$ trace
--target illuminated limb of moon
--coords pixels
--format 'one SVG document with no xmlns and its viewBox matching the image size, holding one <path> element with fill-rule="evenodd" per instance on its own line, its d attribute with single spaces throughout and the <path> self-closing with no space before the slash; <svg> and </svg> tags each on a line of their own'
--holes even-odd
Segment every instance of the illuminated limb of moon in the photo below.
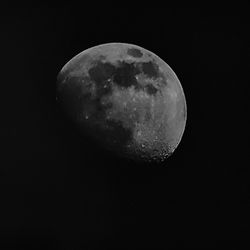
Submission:
<svg viewBox="0 0 250 250">
<path fill-rule="evenodd" d="M 153 53 L 135 45 L 118 43 L 110 43 L 93 47 L 84 51 L 76 56 L 65 65 L 59 75 L 61 84 L 65 84 L 70 83 L 69 79 L 76 79 L 75 85 L 79 86 L 79 90 L 83 94 L 88 96 L 87 100 L 79 104 L 82 106 L 82 119 L 89 122 L 96 122 L 107 128 L 117 122 L 125 129 L 131 131 L 132 138 L 127 142 L 126 146 L 130 151 L 134 151 L 148 155 L 149 158 L 157 157 L 163 159 L 174 151 L 180 141 L 184 131 L 186 120 L 186 105 L 184 93 L 180 83 L 177 77 L 173 71 L 163 60 Z M 96 121 L 96 112 L 101 109 L 104 112 L 103 121 Z"/>
</svg>

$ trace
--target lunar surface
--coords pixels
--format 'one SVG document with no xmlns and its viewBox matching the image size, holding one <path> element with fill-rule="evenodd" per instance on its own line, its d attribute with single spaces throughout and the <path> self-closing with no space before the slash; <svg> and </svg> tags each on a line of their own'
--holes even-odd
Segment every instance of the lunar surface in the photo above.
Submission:
<svg viewBox="0 0 250 250">
<path fill-rule="evenodd" d="M 163 161 L 172 154 L 179 144 L 184 132 L 187 117 L 185 96 L 179 80 L 168 64 L 155 54 L 137 45 L 121 43 L 108 43 L 89 48 L 72 58 L 60 71 L 57 78 L 57 100 L 63 107 L 68 115 L 78 126 L 81 132 L 90 135 L 93 141 L 112 152 L 132 159 L 144 161 Z"/>
</svg>

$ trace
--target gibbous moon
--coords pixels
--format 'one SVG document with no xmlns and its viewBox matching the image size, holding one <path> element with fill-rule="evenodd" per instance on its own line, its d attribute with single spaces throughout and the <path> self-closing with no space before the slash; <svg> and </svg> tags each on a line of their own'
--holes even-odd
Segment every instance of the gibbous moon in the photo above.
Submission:
<svg viewBox="0 0 250 250">
<path fill-rule="evenodd" d="M 106 43 L 87 49 L 75 56 L 62 68 L 57 77 L 57 100 L 64 108 L 68 116 L 78 125 L 80 131 L 89 135 L 98 144 L 116 154 L 140 161 L 163 161 L 174 152 L 181 140 L 185 129 L 187 114 L 186 99 L 181 84 L 177 76 L 167 63 L 162 60 L 159 56 L 148 50 L 137 45 L 124 43 Z"/>
</svg>

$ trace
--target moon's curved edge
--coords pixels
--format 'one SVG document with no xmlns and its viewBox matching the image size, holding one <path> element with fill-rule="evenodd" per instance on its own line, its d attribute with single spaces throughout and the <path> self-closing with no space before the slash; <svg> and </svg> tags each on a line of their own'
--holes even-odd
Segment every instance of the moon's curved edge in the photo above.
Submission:
<svg viewBox="0 0 250 250">
<path fill-rule="evenodd" d="M 114 58 L 118 58 L 125 55 L 128 48 L 138 48 L 145 56 L 143 59 L 146 60 L 152 59 L 156 61 L 159 65 L 163 73 L 168 73 L 168 78 L 172 79 L 167 83 L 177 91 L 178 95 L 183 95 L 179 98 L 183 101 L 184 117 L 180 133 L 177 140 L 173 144 L 172 151 L 173 153 L 180 143 L 184 133 L 186 127 L 187 117 L 187 107 L 185 94 L 182 86 L 180 81 L 175 72 L 161 57 L 157 55 L 153 52 L 146 49 L 138 45 L 130 43 L 114 42 L 109 43 L 100 44 L 89 48 L 77 54 L 64 65 L 61 70 L 59 74 L 61 74 L 70 68 L 70 66 L 82 60 L 83 64 L 88 62 L 89 60 L 93 60 L 101 55 L 104 56 Z M 142 58 L 138 59 L 142 60 Z"/>
</svg>

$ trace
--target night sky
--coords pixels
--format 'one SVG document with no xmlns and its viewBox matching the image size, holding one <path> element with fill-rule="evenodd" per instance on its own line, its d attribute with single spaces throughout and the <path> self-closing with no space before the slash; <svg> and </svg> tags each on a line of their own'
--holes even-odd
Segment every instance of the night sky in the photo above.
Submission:
<svg viewBox="0 0 250 250">
<path fill-rule="evenodd" d="M 238 246 L 248 240 L 250 231 L 249 213 L 250 209 L 249 130 L 249 44 L 247 19 L 243 11 L 210 13 L 197 9 L 185 9 L 151 8 L 133 12 L 131 8 L 85 10 L 83 6 L 54 8 L 41 6 L 37 8 L 4 8 L 0 10 L 1 45 L 1 105 L 0 142 L 1 146 L 0 163 L 0 249 L 77 249 L 134 248 L 201 247 L 213 247 L 227 244 Z M 115 156 L 95 145 L 87 137 L 81 136 L 75 126 L 56 105 L 55 98 L 56 77 L 63 66 L 74 56 L 87 48 L 109 42 L 120 42 L 136 44 L 160 56 L 176 73 L 183 87 L 187 104 L 187 124 L 181 143 L 171 157 L 161 164 L 140 164 Z"/>
</svg>

